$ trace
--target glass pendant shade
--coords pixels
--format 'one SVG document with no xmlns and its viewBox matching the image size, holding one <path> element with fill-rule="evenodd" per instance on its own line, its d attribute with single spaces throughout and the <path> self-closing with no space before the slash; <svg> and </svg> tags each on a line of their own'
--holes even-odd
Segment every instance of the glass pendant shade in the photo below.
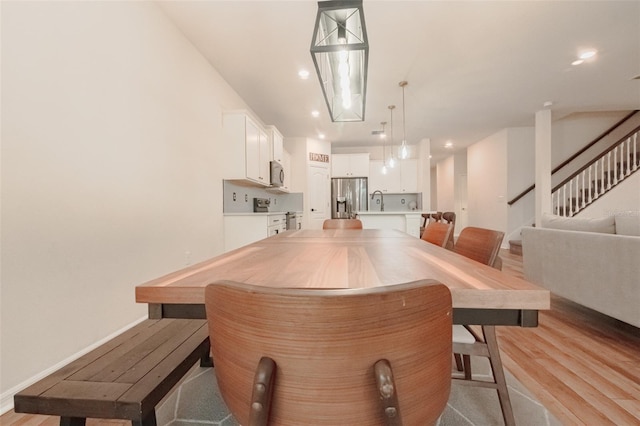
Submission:
<svg viewBox="0 0 640 426">
<path fill-rule="evenodd" d="M 368 42 L 362 5 L 362 0 L 346 0 L 344 1 L 324 1 L 318 2 L 318 11 L 316 17 L 313 37 L 310 50 L 320 82 L 322 90 L 332 121 L 337 122 L 364 121 L 365 111 L 368 58 Z"/>
</svg>

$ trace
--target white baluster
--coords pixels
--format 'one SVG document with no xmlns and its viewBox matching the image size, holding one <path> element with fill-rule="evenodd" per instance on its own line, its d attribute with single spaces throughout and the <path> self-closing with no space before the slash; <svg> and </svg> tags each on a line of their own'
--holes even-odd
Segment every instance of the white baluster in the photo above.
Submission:
<svg viewBox="0 0 640 426">
<path fill-rule="evenodd" d="M 633 171 L 637 170 L 639 161 L 638 162 L 637 139 L 638 133 L 637 133 L 633 135 Z"/>
<path fill-rule="evenodd" d="M 563 186 L 562 190 L 563 194 L 562 199 L 562 206 L 563 204 L 562 211 L 562 216 L 567 216 L 566 211 L 566 199 L 567 201 L 566 192 L 566 188 L 567 184 L 565 183 Z"/>
<path fill-rule="evenodd" d="M 626 164 L 626 171 L 623 175 L 629 175 L 631 172 L 631 154 L 630 150 L 631 138 L 630 136 L 625 142 L 626 142 L 626 156 L 623 161 L 624 161 L 623 164 L 627 163 Z M 624 141 L 623 144 L 624 146 Z"/>
<path fill-rule="evenodd" d="M 589 191 L 589 204 L 593 203 L 593 179 L 591 179 L 591 172 L 593 168 L 598 166 L 598 162 L 596 160 L 596 162 L 589 166 L 589 185 L 588 183 Z M 597 175 L 597 168 L 594 174 Z"/>
<path fill-rule="evenodd" d="M 585 193 L 585 186 L 586 188 L 585 181 L 586 175 L 586 171 L 585 169 L 582 173 L 582 185 L 581 192 L 582 204 L 582 208 L 586 207 L 586 200 L 587 196 Z"/>
<path fill-rule="evenodd" d="M 607 176 L 607 189 L 611 189 L 612 185 L 611 184 L 611 179 L 612 181 L 611 174 L 612 170 L 611 169 L 611 151 L 609 151 L 607 157 L 607 167 L 608 171 Z"/>
<path fill-rule="evenodd" d="M 618 184 L 618 156 L 619 158 L 618 151 L 618 147 L 616 146 L 613 150 L 613 184 L 616 185 Z"/>
</svg>

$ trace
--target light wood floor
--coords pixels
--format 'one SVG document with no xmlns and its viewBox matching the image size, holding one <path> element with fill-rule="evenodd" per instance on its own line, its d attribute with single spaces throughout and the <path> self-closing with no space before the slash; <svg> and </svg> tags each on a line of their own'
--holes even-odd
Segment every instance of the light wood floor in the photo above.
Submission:
<svg viewBox="0 0 640 426">
<path fill-rule="evenodd" d="M 540 313 L 538 328 L 499 327 L 498 333 L 504 366 L 535 395 L 537 399 L 565 425 L 640 425 L 640 330 L 609 318 L 558 297 L 552 297 L 552 310 Z M 43 426 L 58 425 L 59 419 L 55 417 L 23 415 L 11 411 L 0 417 L 0 425 Z M 506 250 L 502 250 L 503 272 L 523 277 L 521 256 L 511 254 Z M 131 424 L 123 421 L 87 420 L 89 426 L 110 426 Z"/>
<path fill-rule="evenodd" d="M 534 394 L 539 401 L 565 425 L 640 425 L 640 329 L 615 320 L 556 296 L 552 296 L 551 311 L 540 311 L 538 328 L 501 327 L 497 329 L 503 364 L 514 376 Z M 504 272 L 523 277 L 522 257 L 510 254 L 507 250 L 502 250 Z"/>
</svg>

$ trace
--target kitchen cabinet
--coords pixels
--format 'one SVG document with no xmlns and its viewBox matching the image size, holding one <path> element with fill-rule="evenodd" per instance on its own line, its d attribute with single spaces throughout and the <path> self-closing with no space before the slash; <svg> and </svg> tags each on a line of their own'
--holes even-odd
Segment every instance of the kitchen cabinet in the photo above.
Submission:
<svg viewBox="0 0 640 426">
<path fill-rule="evenodd" d="M 407 159 L 405 160 L 399 160 L 400 170 L 400 192 L 405 193 L 414 193 L 418 192 L 418 180 L 417 159 Z"/>
<path fill-rule="evenodd" d="M 261 213 L 229 214 L 224 216 L 224 251 L 229 251 L 282 232 L 286 231 L 286 214 L 281 212 L 275 213 Z"/>
<path fill-rule="evenodd" d="M 283 165 L 284 159 L 283 135 L 280 133 L 275 126 L 267 126 L 267 131 L 272 149 L 272 157 L 273 161 L 276 161 Z"/>
<path fill-rule="evenodd" d="M 394 229 L 399 230 L 417 238 L 420 238 L 420 228 L 422 216 L 421 217 L 422 212 L 416 212 L 359 212 L 358 217 L 362 223 L 364 229 Z"/>
<path fill-rule="evenodd" d="M 374 191 L 379 190 L 385 193 L 390 193 L 397 192 L 401 185 L 400 182 L 400 169 L 397 163 L 394 168 L 387 167 L 387 174 L 382 174 L 383 160 L 374 160 L 370 162 L 370 167 L 368 189 L 369 194 L 373 193 Z"/>
<path fill-rule="evenodd" d="M 369 156 L 368 152 L 363 154 L 333 154 L 331 157 L 331 165 L 332 177 L 369 177 Z"/>
<path fill-rule="evenodd" d="M 223 173 L 224 179 L 235 180 L 243 180 L 264 186 L 270 186 L 270 147 L 268 134 L 257 121 L 244 112 L 234 112 L 223 114 L 223 129 L 225 152 L 228 158 L 224 162 Z"/>
<path fill-rule="evenodd" d="M 369 194 L 376 190 L 380 190 L 384 193 L 417 193 L 418 184 L 417 161 L 416 159 L 399 160 L 393 168 L 387 167 L 387 173 L 383 175 L 382 171 L 383 161 L 379 160 L 374 160 L 370 162 L 369 182 L 368 188 Z"/>
</svg>

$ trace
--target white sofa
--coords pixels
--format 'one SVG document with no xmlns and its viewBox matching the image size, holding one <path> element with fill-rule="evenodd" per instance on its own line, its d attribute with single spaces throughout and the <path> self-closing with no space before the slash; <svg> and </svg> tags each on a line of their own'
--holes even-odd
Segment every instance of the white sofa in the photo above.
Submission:
<svg viewBox="0 0 640 426">
<path fill-rule="evenodd" d="M 582 305 L 632 325 L 640 328 L 640 212 L 624 212 L 617 215 L 598 219 L 564 218 L 552 215 L 545 215 L 542 220 L 542 228 L 527 227 L 522 230 L 524 275 L 528 280 L 544 287 L 556 294 Z"/>
</svg>

